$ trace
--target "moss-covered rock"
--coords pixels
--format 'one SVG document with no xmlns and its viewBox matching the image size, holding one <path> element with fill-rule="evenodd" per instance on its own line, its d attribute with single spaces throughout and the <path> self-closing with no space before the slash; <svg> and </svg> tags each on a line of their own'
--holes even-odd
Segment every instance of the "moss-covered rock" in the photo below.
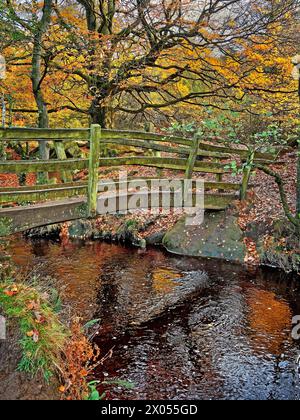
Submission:
<svg viewBox="0 0 300 420">
<path fill-rule="evenodd" d="M 80 220 L 74 221 L 68 223 L 68 233 L 70 238 L 72 239 L 76 239 L 93 238 L 98 232 L 96 228 L 95 230 L 94 224 L 89 220 L 85 220 Z"/>
<path fill-rule="evenodd" d="M 247 252 L 246 247 L 243 242 L 243 233 L 239 227 L 237 221 L 237 217 L 233 215 L 230 211 L 222 212 L 206 212 L 203 225 L 197 226 L 187 226 L 185 217 L 180 220 L 163 238 L 163 244 L 168 251 L 174 253 L 181 255 L 223 259 L 231 261 L 243 263 Z"/>
</svg>

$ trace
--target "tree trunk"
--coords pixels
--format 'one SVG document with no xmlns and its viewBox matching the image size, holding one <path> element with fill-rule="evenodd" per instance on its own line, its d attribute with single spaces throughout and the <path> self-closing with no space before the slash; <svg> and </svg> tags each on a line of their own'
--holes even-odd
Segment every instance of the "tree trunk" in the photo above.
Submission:
<svg viewBox="0 0 300 420">
<path fill-rule="evenodd" d="M 296 216 L 299 220 L 300 218 L 300 139 L 298 139 L 298 148 L 297 167 L 297 195 L 296 200 L 297 198 L 296 208 L 297 214 Z M 298 91 L 299 99 L 299 103 L 300 101 L 300 77 L 299 79 Z M 299 74 L 300 76 L 300 73 Z"/>
<path fill-rule="evenodd" d="M 89 112 L 92 125 L 93 124 L 97 124 L 101 126 L 101 128 L 106 128 L 106 111 L 105 107 L 101 106 L 102 105 L 97 104 L 97 100 L 93 100 L 92 104 Z"/>
<path fill-rule="evenodd" d="M 34 36 L 34 43 L 32 61 L 32 71 L 31 76 L 33 92 L 38 110 L 38 128 L 49 128 L 49 121 L 47 109 L 47 104 L 46 104 L 42 89 L 42 83 L 44 78 L 44 74 L 42 74 L 42 60 L 43 42 L 43 38 L 49 27 L 51 20 L 51 15 L 53 3 L 53 0 L 44 0 L 44 4 L 43 8 L 42 17 L 37 26 L 36 32 Z M 39 149 L 41 159 L 45 160 L 49 159 L 49 148 L 47 142 L 40 142 Z"/>
<path fill-rule="evenodd" d="M 48 128 L 49 126 L 49 119 L 47 110 L 47 106 L 44 100 L 43 94 L 41 89 L 40 87 L 36 90 L 34 90 L 34 95 L 38 109 L 38 127 L 41 128 Z M 49 148 L 47 142 L 40 142 L 39 147 L 40 154 L 40 158 L 44 160 L 48 160 L 49 158 Z"/>
<path fill-rule="evenodd" d="M 297 216 L 300 220 L 300 141 L 299 139 L 298 148 L 298 152 L 297 169 L 297 208 Z"/>
<path fill-rule="evenodd" d="M 90 57 L 94 57 L 97 53 L 98 38 L 102 36 L 110 36 L 113 32 L 113 21 L 116 10 L 116 0 L 76 0 L 85 7 L 87 26 L 91 34 L 89 50 Z M 106 128 L 107 124 L 106 118 L 107 110 L 105 106 L 101 105 L 101 100 L 106 99 L 108 95 L 106 86 L 109 84 L 112 55 L 108 54 L 102 63 L 102 75 L 99 77 L 99 70 L 92 62 L 89 68 L 91 76 L 91 83 L 89 87 L 94 96 L 90 108 L 89 113 L 92 124 L 99 124 L 102 128 Z"/>
</svg>

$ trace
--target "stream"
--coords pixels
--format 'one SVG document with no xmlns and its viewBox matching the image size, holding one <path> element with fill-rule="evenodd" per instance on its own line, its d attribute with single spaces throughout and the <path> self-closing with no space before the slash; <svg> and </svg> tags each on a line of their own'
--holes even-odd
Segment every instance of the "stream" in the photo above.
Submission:
<svg viewBox="0 0 300 420">
<path fill-rule="evenodd" d="M 216 261 L 170 256 L 158 248 L 145 251 L 97 242 L 55 242 L 43 240 L 31 241 L 18 237 L 10 244 L 10 252 L 14 261 L 21 270 L 35 273 L 40 276 L 53 277 L 63 290 L 63 302 L 81 314 L 84 321 L 99 318 L 101 322 L 95 341 L 100 346 L 103 356 L 113 347 L 113 355 L 97 373 L 99 381 L 116 379 L 130 381 L 134 384 L 134 389 L 125 389 L 121 386 L 110 386 L 108 397 L 114 399 L 167 399 L 171 400 L 196 399 L 259 399 L 268 400 L 281 399 L 292 400 L 300 398 L 299 377 L 296 362 L 300 349 L 300 343 L 292 339 L 292 318 L 300 313 L 300 282 L 274 270 L 258 270 L 248 271 L 243 267 Z"/>
</svg>

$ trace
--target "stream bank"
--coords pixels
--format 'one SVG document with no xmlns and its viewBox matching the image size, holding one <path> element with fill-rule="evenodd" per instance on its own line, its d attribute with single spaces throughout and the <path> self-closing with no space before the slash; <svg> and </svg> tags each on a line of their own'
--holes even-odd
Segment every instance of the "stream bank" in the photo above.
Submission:
<svg viewBox="0 0 300 420">
<path fill-rule="evenodd" d="M 274 220 L 268 223 L 259 220 L 246 222 L 245 214 L 234 206 L 224 211 L 206 211 L 202 225 L 188 226 L 187 217 L 180 213 L 164 215 L 153 215 L 143 212 L 130 215 L 115 215 L 101 216 L 96 219 L 88 220 L 80 220 L 33 229 L 27 232 L 26 236 L 33 239 L 44 238 L 56 239 L 60 238 L 101 241 L 124 244 L 142 249 L 152 246 L 164 247 L 170 253 L 183 256 L 209 258 L 235 263 L 266 267 L 278 268 L 288 273 L 294 272 L 298 274 L 300 267 L 300 246 L 296 233 L 285 219 Z"/>
</svg>

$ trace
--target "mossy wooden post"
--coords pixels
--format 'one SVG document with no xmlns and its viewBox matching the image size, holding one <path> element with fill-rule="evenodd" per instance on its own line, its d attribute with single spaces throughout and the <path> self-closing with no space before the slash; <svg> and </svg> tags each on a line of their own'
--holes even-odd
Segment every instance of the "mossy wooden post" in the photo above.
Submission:
<svg viewBox="0 0 300 420">
<path fill-rule="evenodd" d="M 196 138 L 195 137 L 193 146 L 191 146 L 191 149 L 187 164 L 186 169 L 185 175 L 185 179 L 192 179 L 194 168 L 195 164 L 197 159 L 200 142 L 200 138 Z"/>
<path fill-rule="evenodd" d="M 90 142 L 90 149 L 89 170 L 88 193 L 88 217 L 94 217 L 97 212 L 97 201 L 98 183 L 99 171 L 100 159 L 101 137 L 101 129 L 100 125 L 91 125 Z"/>
<path fill-rule="evenodd" d="M 216 182 L 218 183 L 222 183 L 223 181 L 223 174 L 216 174 Z M 221 160 L 217 158 L 215 159 L 214 160 L 215 163 L 219 163 L 220 161 Z M 225 190 L 219 189 L 219 192 L 223 192 Z"/>
<path fill-rule="evenodd" d="M 216 177 L 216 181 L 220 183 L 223 181 L 223 174 L 217 174 Z M 221 161 L 217 158 L 215 159 L 214 160 L 215 163 L 219 163 Z"/>
<path fill-rule="evenodd" d="M 247 196 L 247 193 L 250 179 L 253 165 L 255 157 L 255 153 L 256 152 L 252 151 L 249 156 L 244 169 L 243 172 L 243 176 L 240 195 L 240 200 L 246 200 Z"/>
<path fill-rule="evenodd" d="M 185 177 L 186 180 L 190 180 L 192 179 L 195 165 L 198 155 L 199 148 L 200 142 L 200 138 L 195 137 L 193 143 L 191 147 L 190 153 L 187 164 L 186 168 Z M 188 197 L 189 193 L 188 189 L 184 188 L 184 198 L 185 204 Z"/>
</svg>

